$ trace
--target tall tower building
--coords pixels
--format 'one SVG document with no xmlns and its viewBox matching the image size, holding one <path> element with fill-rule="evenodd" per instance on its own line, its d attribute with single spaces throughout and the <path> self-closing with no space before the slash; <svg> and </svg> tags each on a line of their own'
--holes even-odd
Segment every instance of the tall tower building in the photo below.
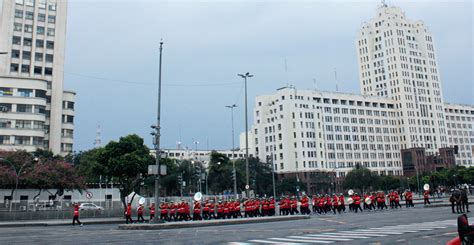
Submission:
<svg viewBox="0 0 474 245">
<path fill-rule="evenodd" d="M 72 151 L 73 145 L 74 102 L 75 98 L 75 92 L 64 90 L 64 79 L 63 75 L 65 54 L 67 4 L 66 0 L 0 0 L 0 52 L 8 52 L 0 55 L 0 149 L 5 150 L 21 149 L 32 151 L 38 148 L 50 149 L 57 154 L 66 154 Z"/>
<path fill-rule="evenodd" d="M 400 8 L 389 6 L 383 3 L 377 10 L 376 17 L 369 21 L 364 23 L 359 31 L 356 45 L 358 57 L 360 86 L 362 95 L 372 95 L 389 97 L 395 101 L 402 149 L 413 147 L 424 147 L 428 153 L 434 153 L 437 149 L 447 146 L 447 138 L 445 124 L 444 105 L 441 84 L 433 38 L 428 29 L 422 21 L 413 21 L 406 18 L 405 14 Z"/>
</svg>

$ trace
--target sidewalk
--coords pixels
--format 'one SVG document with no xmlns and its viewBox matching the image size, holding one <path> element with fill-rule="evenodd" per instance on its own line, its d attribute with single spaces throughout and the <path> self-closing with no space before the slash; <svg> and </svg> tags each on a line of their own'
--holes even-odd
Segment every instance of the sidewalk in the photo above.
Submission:
<svg viewBox="0 0 474 245">
<path fill-rule="evenodd" d="M 24 221 L 4 221 L 0 222 L 0 228 L 22 227 L 39 226 L 57 226 L 72 225 L 72 219 L 62 220 L 46 220 Z M 84 225 L 95 224 L 118 224 L 124 222 L 124 218 L 85 218 L 80 220 Z"/>
<path fill-rule="evenodd" d="M 295 220 L 308 219 L 311 217 L 308 215 L 295 215 L 293 216 L 279 216 L 267 217 L 247 218 L 237 219 L 215 220 L 192 221 L 186 222 L 172 222 L 168 223 L 148 224 L 124 224 L 117 226 L 121 230 L 153 230 L 174 229 L 179 228 L 202 227 L 210 226 L 231 225 L 241 224 L 258 223 L 274 222 L 283 221 L 288 221 Z"/>
</svg>

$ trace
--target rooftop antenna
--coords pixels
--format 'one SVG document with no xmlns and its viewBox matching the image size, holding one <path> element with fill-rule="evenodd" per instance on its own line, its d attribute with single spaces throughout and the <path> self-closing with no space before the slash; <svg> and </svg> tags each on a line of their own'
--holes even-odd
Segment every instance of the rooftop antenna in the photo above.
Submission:
<svg viewBox="0 0 474 245">
<path fill-rule="evenodd" d="M 101 147 L 101 128 L 99 124 L 96 131 L 96 134 L 94 142 L 94 148 L 98 148 Z"/>
<path fill-rule="evenodd" d="M 178 150 L 181 150 L 182 145 L 181 132 L 181 124 L 179 124 L 179 139 L 177 143 L 177 146 Z"/>
<path fill-rule="evenodd" d="M 337 71 L 335 67 L 334 69 L 335 82 L 336 86 L 336 92 L 338 92 L 338 86 Z"/>
</svg>

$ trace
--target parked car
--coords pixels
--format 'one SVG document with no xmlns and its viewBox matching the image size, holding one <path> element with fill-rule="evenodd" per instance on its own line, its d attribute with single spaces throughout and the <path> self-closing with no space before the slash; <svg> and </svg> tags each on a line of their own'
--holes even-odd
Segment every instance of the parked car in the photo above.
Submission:
<svg viewBox="0 0 474 245">
<path fill-rule="evenodd" d="M 79 210 L 90 210 L 103 211 L 104 209 L 104 208 L 93 203 L 83 203 L 79 206 Z"/>
</svg>

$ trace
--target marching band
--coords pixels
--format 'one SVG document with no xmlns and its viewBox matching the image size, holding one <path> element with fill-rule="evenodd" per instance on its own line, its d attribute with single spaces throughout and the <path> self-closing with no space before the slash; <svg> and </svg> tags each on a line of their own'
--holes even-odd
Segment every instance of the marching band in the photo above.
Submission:
<svg viewBox="0 0 474 245">
<path fill-rule="evenodd" d="M 202 194 L 195 195 L 194 202 L 190 203 L 185 199 L 175 202 L 168 202 L 162 201 L 159 207 L 160 219 L 167 222 L 176 221 L 203 220 L 218 219 L 234 219 L 238 218 L 276 216 L 277 206 L 279 210 L 279 215 L 293 215 L 300 214 L 307 215 L 314 214 L 318 215 L 331 214 L 340 214 L 346 212 L 346 202 L 350 212 L 356 213 L 366 211 L 381 211 L 388 208 L 387 201 L 391 209 L 403 208 L 399 201 L 405 198 L 405 208 L 414 207 L 413 200 L 413 193 L 408 190 L 400 195 L 397 191 L 391 191 L 387 194 L 381 191 L 377 192 L 369 192 L 361 195 L 349 189 L 347 200 L 343 193 L 330 195 L 328 194 L 320 195 L 322 194 L 313 195 L 311 198 L 303 194 L 301 198 L 293 196 L 282 196 L 277 202 L 273 197 L 257 198 L 251 198 L 243 200 L 236 199 L 224 200 L 213 198 L 208 198 L 202 201 Z M 143 221 L 142 217 L 144 209 L 143 205 L 144 201 L 140 201 L 137 209 L 138 219 Z M 149 206 L 150 214 L 150 220 L 152 220 L 155 214 L 155 204 L 153 203 Z M 131 219 L 131 205 L 129 204 L 126 209 L 127 224 Z M 426 203 L 427 195 L 423 195 Z"/>
</svg>

